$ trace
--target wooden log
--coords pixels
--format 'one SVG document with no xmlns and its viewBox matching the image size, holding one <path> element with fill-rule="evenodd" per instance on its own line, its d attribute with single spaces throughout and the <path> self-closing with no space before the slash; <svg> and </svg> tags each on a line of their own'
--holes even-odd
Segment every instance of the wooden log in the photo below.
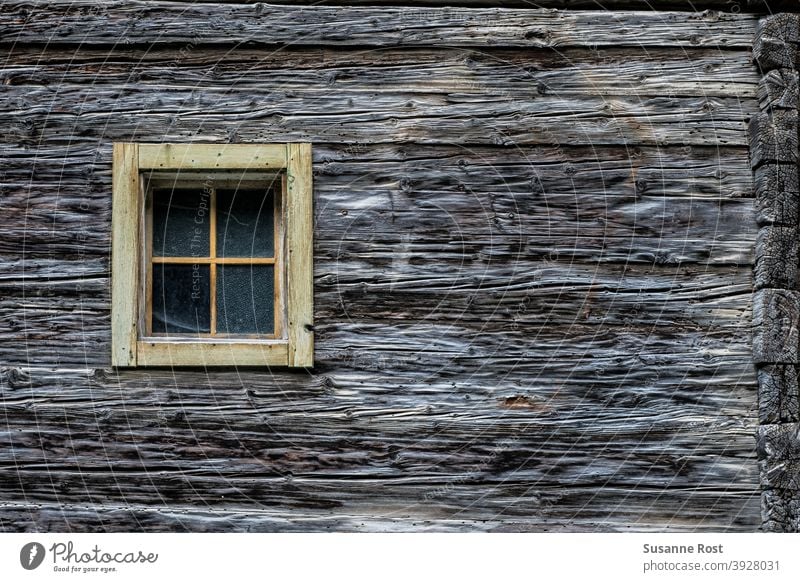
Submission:
<svg viewBox="0 0 800 582">
<path fill-rule="evenodd" d="M 331 356 L 364 347 L 352 345 L 349 337 L 337 350 L 336 343 L 349 328 L 361 333 L 359 323 L 383 322 L 385 326 L 375 337 L 378 344 L 383 343 L 380 334 L 396 335 L 390 329 L 396 322 L 437 322 L 443 326 L 457 325 L 467 336 L 483 328 L 498 333 L 522 333 L 527 329 L 542 329 L 540 333 L 577 323 L 596 326 L 585 330 L 584 337 L 591 338 L 598 326 L 611 332 L 616 325 L 631 326 L 637 331 L 617 330 L 634 345 L 673 350 L 677 341 L 689 342 L 686 349 L 693 353 L 702 345 L 711 350 L 733 348 L 731 334 L 735 334 L 738 354 L 749 355 L 749 332 L 744 322 L 749 313 L 750 277 L 749 268 L 621 263 L 580 264 L 565 256 L 562 261 L 543 253 L 538 261 L 525 259 L 525 252 L 474 259 L 473 250 L 456 248 L 454 252 L 430 255 L 429 246 L 409 246 L 431 260 L 421 262 L 396 258 L 396 245 L 344 255 L 341 241 L 330 243 L 328 253 L 317 255 L 315 285 L 316 317 L 330 324 L 323 327 L 329 339 L 320 345 Z M 41 261 L 29 259 L 9 269 L 1 278 L 5 297 L 0 306 L 1 321 L 0 359 L 4 362 L 54 364 L 107 365 L 109 333 L 109 301 L 105 260 Z M 655 344 L 649 339 L 652 327 L 664 327 L 664 343 Z M 383 361 L 392 348 L 389 343 L 387 352 L 364 356 L 368 360 Z M 356 319 L 356 323 L 331 336 L 338 324 Z M 29 346 L 28 353 L 17 350 L 20 342 Z M 506 343 L 510 346 L 518 341 L 508 336 Z"/>
<path fill-rule="evenodd" d="M 798 233 L 797 228 L 765 226 L 759 232 L 755 248 L 754 281 L 754 289 L 770 288 L 779 289 L 798 289 Z"/>
<path fill-rule="evenodd" d="M 800 441 L 798 437 L 798 430 L 800 426 L 796 423 L 762 425 L 758 427 L 758 452 L 762 487 L 766 489 L 783 489 L 797 492 L 800 488 Z"/>
<path fill-rule="evenodd" d="M 100 431 L 83 430 L 76 418 L 66 428 L 40 419 L 40 428 L 32 431 L 20 417 L 15 438 L 9 441 L 18 454 L 3 459 L 4 474 L 0 485 L 5 498 L 41 503 L 59 502 L 59 493 L 81 504 L 98 503 L 101 499 L 143 505 L 157 505 L 162 498 L 178 506 L 202 507 L 215 500 L 220 509 L 280 504 L 287 510 L 306 507 L 331 508 L 346 506 L 349 498 L 365 494 L 363 488 L 334 490 L 321 486 L 313 488 L 313 481 L 373 481 L 373 499 L 384 485 L 418 484 L 419 502 L 437 498 L 437 488 L 449 482 L 467 482 L 476 493 L 503 481 L 523 487 L 599 487 L 661 489 L 665 495 L 674 489 L 696 489 L 712 476 L 734 489 L 753 487 L 745 483 L 755 477 L 755 464 L 749 452 L 753 435 L 715 425 L 702 425 L 703 429 L 720 431 L 719 438 L 703 440 L 685 427 L 661 427 L 641 444 L 643 450 L 631 459 L 623 447 L 644 436 L 645 428 L 633 428 L 612 442 L 601 428 L 590 435 L 566 428 L 557 431 L 535 422 L 495 427 L 443 424 L 435 414 L 425 423 L 404 420 L 405 435 L 383 419 L 372 419 L 372 428 L 366 431 L 362 420 L 335 422 L 319 418 L 317 430 L 329 438 L 314 438 L 297 418 L 276 419 L 255 432 L 245 423 L 237 423 L 237 430 L 204 422 L 195 414 L 180 413 L 178 418 L 152 419 L 144 429 L 139 418 L 118 418 L 117 422 L 131 422 L 138 444 L 111 427 L 111 417 L 95 419 L 103 425 Z M 303 490 L 290 495 L 286 486 L 288 477 L 309 482 Z M 514 515 L 525 516 L 529 507 L 504 508 Z M 415 447 L 407 432 L 426 441 L 426 447 Z M 173 450 L 168 453 L 161 448 L 156 439 L 168 439 Z M 748 462 L 754 467 L 746 477 L 742 476 L 742 464 Z M 538 432 L 538 437 L 519 437 L 524 429 Z M 106 443 L 106 451 L 92 444 L 96 438 Z M 302 447 L 285 444 L 300 439 L 308 443 Z M 57 429 L 68 430 L 69 438 L 53 434 Z M 84 479 L 75 480 L 79 466 Z M 299 427 L 288 432 L 289 421 Z M 13 411 L 16 417 L 28 416 L 23 412 Z M 127 476 L 122 483 L 114 473 Z M 430 423 L 441 428 L 431 432 Z M 689 438 L 678 437 L 679 429 Z"/>
<path fill-rule="evenodd" d="M 442 45 L 461 46 L 565 47 L 570 46 L 676 46 L 688 48 L 702 46 L 750 47 L 758 19 L 748 14 L 676 12 L 672 13 L 528 10 L 465 8 L 455 7 L 412 10 L 402 7 L 319 7 L 309 8 L 261 4 L 249 5 L 222 5 L 131 2 L 111 2 L 99 7 L 95 2 L 81 1 L 39 3 L 32 19 L 29 2 L 5 2 L 3 6 L 0 44 L 50 43 L 112 46 L 123 40 L 127 44 L 180 44 L 195 46 L 201 44 L 234 45 L 245 43 L 250 45 L 365 46 L 369 47 Z M 270 34 L 264 35 L 264 26 L 269 26 Z"/>
<path fill-rule="evenodd" d="M 325 346 L 311 376 L 294 374 L 279 370 L 251 370 L 247 377 L 223 368 L 210 375 L 194 368 L 175 374 L 168 368 L 142 369 L 118 374 L 106 368 L 3 368 L 2 382 L 9 405 L 24 408 L 40 398 L 57 407 L 65 386 L 72 386 L 76 407 L 92 401 L 96 407 L 115 406 L 116 389 L 124 388 L 130 405 L 143 410 L 171 402 L 173 416 L 178 414 L 180 406 L 191 406 L 213 417 L 222 397 L 232 399 L 225 413 L 251 415 L 254 409 L 261 415 L 291 414 L 297 417 L 320 414 L 331 419 L 394 417 L 402 410 L 405 414 L 446 414 L 451 407 L 457 417 L 468 420 L 471 407 L 488 423 L 492 412 L 522 420 L 538 413 L 558 419 L 564 415 L 593 416 L 602 408 L 604 418 L 635 415 L 645 399 L 652 404 L 652 415 L 697 414 L 708 418 L 723 414 L 750 419 L 756 387 L 752 364 L 738 357 L 739 353 L 719 355 L 721 349 L 713 343 L 696 344 L 696 355 L 685 353 L 664 355 L 648 349 L 626 356 L 595 358 L 590 354 L 549 359 L 543 365 L 540 358 L 501 354 L 489 359 L 476 357 L 467 352 L 447 356 L 436 353 L 406 354 L 386 346 L 379 350 L 357 350 L 344 346 Z M 172 402 L 182 395 L 186 397 L 182 402 Z"/>
<path fill-rule="evenodd" d="M 798 15 L 788 13 L 771 15 L 760 20 L 755 35 L 753 47 L 753 54 L 756 62 L 763 71 L 782 68 L 793 69 L 798 63 L 799 56 L 797 43 L 800 38 L 800 28 Z"/>
<path fill-rule="evenodd" d="M 454 4 L 467 7 L 507 7 L 532 8 L 553 8 L 597 10 L 643 10 L 647 11 L 676 10 L 698 12 L 706 10 L 717 10 L 730 13 L 749 12 L 761 14 L 772 14 L 782 11 L 790 11 L 796 7 L 793 0 L 737 0 L 735 5 L 728 0 L 536 0 L 535 4 L 528 0 L 460 0 L 456 3 L 452 0 L 403 0 L 403 5 L 409 10 L 435 6 L 450 6 Z M 269 4 L 314 5 L 342 5 L 346 6 L 361 5 L 396 5 L 398 0 L 271 0 Z M 176 0 L 177 2 L 194 3 L 201 2 L 227 4 L 241 4 L 248 3 L 252 0 Z"/>
<path fill-rule="evenodd" d="M 796 109 L 800 103 L 798 96 L 799 91 L 798 86 L 798 72 L 794 69 L 775 69 L 768 72 L 762 78 L 759 83 L 758 90 L 758 97 L 761 109 L 765 111 L 775 109 Z"/>
<path fill-rule="evenodd" d="M 769 532 L 797 532 L 800 528 L 800 496 L 796 490 L 765 489 L 762 494 L 763 530 Z"/>
<path fill-rule="evenodd" d="M 401 143 L 517 146 L 543 144 L 574 145 L 694 145 L 747 146 L 747 120 L 756 114 L 756 102 L 727 98 L 616 97 L 612 100 L 589 95 L 569 97 L 546 95 L 522 101 L 509 94 L 502 98 L 484 94 L 420 95 L 411 100 L 404 95 L 325 91 L 317 96 L 299 93 L 286 97 L 266 89 L 218 94 L 204 91 L 187 103 L 187 95 L 149 91 L 147 96 L 137 95 L 125 106 L 127 99 L 97 92 L 98 101 L 84 103 L 81 110 L 56 112 L 49 101 L 36 105 L 40 91 L 20 88 L 32 101 L 22 110 L 0 112 L 0 123 L 7 125 L 6 144 L 63 143 L 71 135 L 117 141 L 132 140 L 132 130 L 168 142 L 184 142 L 202 135 L 230 137 L 230 129 L 235 126 L 237 141 L 254 142 L 316 141 L 396 144 Z M 786 115 L 775 121 L 778 129 L 790 122 L 786 111 Z"/>
<path fill-rule="evenodd" d="M 383 498 L 335 510 L 325 508 L 293 509 L 290 514 L 274 506 L 249 507 L 242 509 L 171 507 L 165 502 L 157 506 L 98 504 L 41 504 L 26 502 L 7 502 L 0 505 L 0 529 L 6 532 L 204 532 L 385 532 L 633 532 L 659 532 L 667 522 L 670 531 L 693 533 L 751 532 L 760 525 L 759 497 L 756 491 L 703 488 L 677 500 L 658 491 L 605 488 L 593 492 L 575 487 L 547 490 L 537 489 L 537 501 L 525 505 L 531 516 L 506 516 L 500 507 L 503 502 L 519 505 L 523 487 L 498 484 L 489 490 L 472 493 L 470 485 L 448 488 L 449 497 L 461 500 L 460 508 L 452 502 L 443 508 L 432 505 L 418 506 L 420 492 L 414 487 L 382 488 Z M 476 520 L 464 515 L 464 509 L 485 506 L 488 494 L 499 499 Z"/>
<path fill-rule="evenodd" d="M 800 298 L 796 291 L 792 291 L 773 289 L 763 289 L 753 294 L 753 358 L 755 363 L 777 363 L 794 364 L 798 363 L 798 323 L 800 323 Z"/>
<path fill-rule="evenodd" d="M 798 186 L 798 173 L 797 166 L 793 164 L 787 164 L 765 163 L 754 171 L 756 200 L 755 205 L 758 225 L 773 225 L 796 226 L 798 222 L 798 206 L 800 206 L 800 186 Z"/>
<path fill-rule="evenodd" d="M 751 164 L 754 169 L 767 162 L 798 163 L 798 114 L 796 110 L 775 110 L 760 113 L 751 120 L 749 127 L 750 134 Z"/>
<path fill-rule="evenodd" d="M 788 43 L 781 39 L 777 39 L 763 36 L 760 36 L 755 39 L 753 49 L 754 57 L 760 68 L 765 71 L 782 68 L 790 68 L 794 67 L 798 59 L 798 52 L 797 45 L 793 43 Z"/>
<path fill-rule="evenodd" d="M 314 148 L 314 170 L 321 179 L 314 189 L 322 210 L 316 212 L 319 218 L 328 210 L 367 210 L 371 205 L 390 204 L 399 211 L 416 209 L 435 193 L 446 203 L 453 201 L 473 205 L 479 195 L 486 194 L 494 204 L 503 204 L 503 211 L 513 212 L 524 204 L 537 205 L 543 198 L 550 207 L 567 206 L 559 197 L 570 197 L 573 209 L 587 205 L 584 220 L 610 202 L 654 198 L 670 198 L 670 204 L 683 204 L 687 198 L 701 205 L 712 200 L 728 206 L 728 199 L 753 197 L 753 178 L 745 149 L 737 147 L 557 146 L 535 146 L 522 148 L 395 145 L 365 144 L 334 144 L 317 141 Z M 21 146 L 8 146 L 0 156 L 4 178 L 0 182 L 6 211 L 34 214 L 40 209 L 88 215 L 104 214 L 111 208 L 107 194 L 110 183 L 110 149 L 107 143 L 99 141 L 66 147 L 44 143 L 35 155 Z M 796 191 L 794 166 L 780 166 L 773 171 L 759 170 L 764 190 Z M 739 214 L 734 200 L 722 214 Z M 457 212 L 457 208 L 448 206 L 448 212 Z"/>
<path fill-rule="evenodd" d="M 800 42 L 800 15 L 792 13 L 782 13 L 780 14 L 773 14 L 762 19 L 760 21 L 756 32 L 757 36 L 761 36 L 779 39 L 787 43 L 796 43 Z"/>
<path fill-rule="evenodd" d="M 269 87 L 273 93 L 284 95 L 297 91 L 316 91 L 362 90 L 369 93 L 428 94 L 482 94 L 505 98 L 512 96 L 521 101 L 537 99 L 543 95 L 600 95 L 613 96 L 736 97 L 753 98 L 759 80 L 750 49 L 728 50 L 723 55 L 716 49 L 698 48 L 687 52 L 668 48 L 607 47 L 597 51 L 585 48 L 507 50 L 491 48 L 480 50 L 439 47 L 408 49 L 387 48 L 376 52 L 343 48 L 335 50 L 288 47 L 275 52 L 239 47 L 234 51 L 201 45 L 186 51 L 162 48 L 120 50 L 73 46 L 43 58 L 42 49 L 15 45 L 0 64 L 0 82 L 7 86 L 27 86 L 49 104 L 53 88 L 59 86 L 58 110 L 63 110 L 72 94 L 76 102 L 94 103 L 100 94 L 115 94 L 123 84 L 127 89 L 119 97 L 134 93 L 148 99 L 148 91 L 185 91 L 191 102 L 198 94 L 199 85 L 206 92 L 232 92 Z M 2 97 L 5 103 L 28 103 L 26 93 L 14 93 L 15 99 Z"/>
<path fill-rule="evenodd" d="M 758 368 L 759 396 L 759 424 L 795 423 L 800 421 L 800 389 L 798 385 L 798 371 L 796 366 L 788 365 L 768 365 Z"/>
</svg>

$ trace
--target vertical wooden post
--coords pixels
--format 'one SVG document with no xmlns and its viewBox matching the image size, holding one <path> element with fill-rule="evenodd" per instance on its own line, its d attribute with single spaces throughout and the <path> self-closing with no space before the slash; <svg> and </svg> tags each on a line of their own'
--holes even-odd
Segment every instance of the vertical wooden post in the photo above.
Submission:
<svg viewBox="0 0 800 582">
<path fill-rule="evenodd" d="M 137 336 L 137 298 L 132 290 L 138 289 L 139 255 L 139 220 L 138 213 L 140 192 L 138 158 L 138 145 L 130 143 L 114 143 L 113 148 L 112 205 L 112 311 L 111 315 L 112 341 L 112 365 L 120 367 L 137 366 L 136 346 Z"/>
<path fill-rule="evenodd" d="M 288 292 L 287 296 L 289 355 L 288 365 L 292 367 L 309 367 L 313 365 L 313 200 L 311 144 L 307 143 L 289 143 L 287 154 L 287 215 L 287 278 Z"/>
<path fill-rule="evenodd" d="M 800 492 L 798 488 L 796 453 L 799 441 L 800 413 L 798 385 L 800 298 L 797 264 L 799 249 L 800 186 L 798 182 L 800 116 L 798 112 L 800 76 L 798 72 L 798 42 L 800 38 L 800 14 L 781 13 L 764 18 L 759 22 L 753 46 L 754 60 L 762 74 L 758 88 L 760 112 L 750 120 L 750 159 L 754 174 L 756 219 L 760 228 L 754 251 L 753 306 L 753 359 L 756 366 L 758 383 L 758 413 L 757 444 L 762 500 L 762 530 L 788 532 L 800 530 Z"/>
<path fill-rule="evenodd" d="M 217 333 L 217 223 L 217 190 L 214 186 L 211 190 L 209 220 L 209 251 L 210 263 L 209 267 L 210 287 L 210 335 L 214 337 Z"/>
</svg>

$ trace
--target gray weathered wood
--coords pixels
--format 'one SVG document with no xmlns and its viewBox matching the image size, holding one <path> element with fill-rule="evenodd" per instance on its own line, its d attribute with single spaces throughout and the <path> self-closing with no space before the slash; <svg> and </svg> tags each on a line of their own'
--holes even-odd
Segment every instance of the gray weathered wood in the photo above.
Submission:
<svg viewBox="0 0 800 582">
<path fill-rule="evenodd" d="M 756 35 L 779 39 L 788 43 L 796 43 L 800 42 L 800 14 L 786 12 L 788 13 L 772 14 L 767 17 L 761 19 L 757 28 Z"/>
<path fill-rule="evenodd" d="M 798 170 L 796 164 L 786 164 L 766 163 L 755 170 L 754 176 L 756 200 L 755 205 L 758 223 L 762 225 L 773 224 L 777 225 L 794 226 L 798 225 L 798 207 L 800 203 L 800 188 L 798 184 Z"/>
<path fill-rule="evenodd" d="M 798 163 L 798 112 L 794 110 L 775 110 L 760 113 L 751 120 L 749 125 L 750 137 L 750 151 L 752 168 L 756 168 L 760 165 L 767 162 Z"/>
<path fill-rule="evenodd" d="M 800 445 L 800 439 L 798 435 L 800 424 L 793 423 L 762 425 L 758 427 L 758 451 L 762 485 L 767 488 L 774 488 L 795 491 L 800 490 Z"/>
<path fill-rule="evenodd" d="M 569 262 L 549 261 L 522 262 L 519 258 L 507 267 L 503 255 L 494 260 L 464 263 L 465 256 L 459 253 L 450 257 L 431 255 L 428 267 L 404 261 L 378 260 L 379 267 L 369 267 L 378 255 L 354 255 L 332 262 L 317 254 L 316 293 L 320 362 L 342 350 L 357 350 L 373 341 L 383 345 L 378 354 L 414 349 L 413 341 L 422 341 L 428 350 L 456 354 L 471 346 L 476 356 L 495 356 L 507 349 L 517 355 L 531 351 L 523 339 L 526 333 L 536 333 L 542 355 L 562 352 L 581 355 L 594 341 L 609 347 L 601 353 L 613 358 L 615 341 L 624 346 L 648 345 L 648 350 L 675 350 L 678 338 L 690 344 L 680 353 L 694 353 L 698 345 L 745 355 L 749 353 L 749 327 L 744 319 L 749 313 L 749 275 L 743 270 L 679 266 L 624 267 L 596 265 L 568 268 Z M 64 365 L 104 365 L 109 340 L 107 292 L 81 286 L 79 292 L 66 290 L 86 284 L 82 278 L 61 282 L 56 290 L 42 291 L 31 265 L 24 276 L 31 286 L 24 296 L 11 297 L 0 303 L 0 312 L 4 325 L 1 349 L 3 361 L 27 364 L 32 352 L 36 361 Z M 20 353 L 12 339 L 23 337 L 30 351 Z M 442 334 L 437 342 L 420 339 L 433 332 Z M 77 327 L 83 331 L 78 337 L 69 331 Z M 483 330 L 484 338 L 469 339 Z M 395 340 L 379 339 L 388 332 Z M 360 334 L 361 340 L 348 337 L 350 333 Z M 574 340 L 575 346 L 561 345 Z"/>
<path fill-rule="evenodd" d="M 800 55 L 797 44 L 800 33 L 799 19 L 797 14 L 784 13 L 771 15 L 760 20 L 755 35 L 753 46 L 753 55 L 756 62 L 763 71 L 781 68 L 792 69 L 798 65 L 798 59 Z"/>
<path fill-rule="evenodd" d="M 69 91 L 87 104 L 97 100 L 99 91 L 111 91 L 123 83 L 129 91 L 185 89 L 190 100 L 197 93 L 212 91 L 217 93 L 269 88 L 282 94 L 300 90 L 362 90 L 372 93 L 487 94 L 502 98 L 535 99 L 546 94 L 561 96 L 573 95 L 664 96 L 753 97 L 758 80 L 749 49 L 721 51 L 709 47 L 680 52 L 671 47 L 585 48 L 507 50 L 495 48 L 388 48 L 376 51 L 342 48 L 335 51 L 292 46 L 278 52 L 241 47 L 234 51 L 202 45 L 177 53 L 172 48 L 131 48 L 122 53 L 112 48 L 68 47 L 43 59 L 41 49 L 21 45 L 10 50 L 0 65 L 0 79 L 6 86 L 26 85 L 44 100 L 50 93 L 42 89 L 59 85 L 59 91 Z M 16 97 L 28 106 L 27 93 Z M 4 96 L 5 102 L 18 103 Z"/>
<path fill-rule="evenodd" d="M 763 530 L 770 532 L 797 532 L 800 528 L 800 494 L 795 490 L 767 489 L 762 493 L 762 504 L 764 517 Z"/>
<path fill-rule="evenodd" d="M 401 0 L 271 0 L 269 4 L 316 5 L 403 5 L 409 10 L 423 10 L 428 7 L 439 6 L 500 7 L 584 9 L 591 10 L 680 10 L 696 12 L 712 9 L 733 13 L 750 12 L 761 14 L 771 14 L 782 11 L 790 11 L 796 7 L 794 0 L 738 0 L 734 3 L 729 0 Z M 200 2 L 230 4 L 253 4 L 257 0 L 175 0 L 179 2 L 196 3 Z"/>
<path fill-rule="evenodd" d="M 255 525 L 261 512 L 280 507 L 349 530 L 351 515 L 392 515 L 402 507 L 406 518 L 431 521 L 431 529 L 446 529 L 445 519 L 486 520 L 492 529 L 542 528 L 547 521 L 575 520 L 577 527 L 618 529 L 636 513 L 635 527 L 652 528 L 654 515 L 701 529 L 715 523 L 726 531 L 752 528 L 755 467 L 746 399 L 730 396 L 750 392 L 747 384 L 716 382 L 717 389 L 677 388 L 674 395 L 658 399 L 651 388 L 623 394 L 598 388 L 588 401 L 585 382 L 553 385 L 549 396 L 531 390 L 527 370 L 503 380 L 490 370 L 485 375 L 452 376 L 452 367 L 425 370 L 409 360 L 404 371 L 387 366 L 373 381 L 362 372 L 324 372 L 310 384 L 303 375 L 254 372 L 245 379 L 235 371 L 217 373 L 214 386 L 209 388 L 206 374 L 188 371 L 177 376 L 170 370 L 92 371 L 5 370 L 1 385 L 8 412 L 16 419 L 15 448 L 0 451 L 0 466 L 16 466 L 4 473 L 3 487 L 15 497 L 46 506 L 68 497 L 74 505 L 149 508 L 158 516 L 177 506 L 193 514 L 209 509 L 230 516 L 253 509 Z M 695 481 L 721 478 L 729 483 L 713 489 L 716 500 L 704 509 L 688 498 L 689 508 L 657 504 L 646 511 L 635 502 L 629 513 L 604 510 L 626 495 L 645 501 L 657 491 L 666 498 Z M 580 509 L 593 494 L 608 499 L 589 520 Z M 199 517 L 186 528 L 225 528 Z M 264 516 L 259 529 L 284 529 Z M 387 527 L 383 521 L 369 519 L 364 529 Z M 76 510 L 74 528 L 90 525 Z M 712 362 L 707 369 L 729 374 L 729 368 Z M 76 462 L 82 466 L 81 479 L 68 471 Z M 390 527 L 416 530 L 407 520 Z M 643 417 L 639 398 L 651 400 Z M 637 440 L 638 455 L 624 453 Z M 313 431 L 301 419 L 315 417 Z M 148 469 L 154 464 L 165 468 L 157 475 Z M 608 416 L 597 417 L 598 400 Z M 623 430 L 617 422 L 620 415 L 627 419 Z M 15 513 L 3 511 L 5 524 Z M 36 478 L 45 470 L 50 478 Z"/>
<path fill-rule="evenodd" d="M 776 69 L 770 71 L 764 75 L 759 83 L 758 92 L 759 103 L 762 110 L 779 109 L 796 109 L 800 103 L 798 85 L 798 72 L 793 69 Z"/>
<path fill-rule="evenodd" d="M 473 244 L 468 239 L 487 240 L 502 234 L 541 257 L 586 257 L 593 261 L 725 264 L 749 264 L 753 254 L 742 242 L 755 239 L 752 201 L 741 197 L 752 194 L 752 177 L 743 151 L 735 148 L 558 148 L 544 147 L 513 149 L 493 148 L 370 146 L 358 145 L 315 147 L 317 233 L 331 247 L 347 234 L 353 245 L 366 238 L 376 246 L 383 240 L 388 261 L 395 241 L 407 244 L 409 250 L 437 249 L 435 243 L 422 248 L 419 243 L 443 239 L 443 249 L 452 248 L 454 226 L 470 248 L 492 250 L 484 244 Z M 18 251 L 17 241 L 24 227 L 27 257 L 48 257 L 55 251 L 74 256 L 106 256 L 111 224 L 90 219 L 94 216 L 110 216 L 109 200 L 110 176 L 102 170 L 87 176 L 84 169 L 109 163 L 107 144 L 97 150 L 83 146 L 38 168 L 33 182 L 30 177 L 31 156 L 23 149 L 9 149 L 2 162 L 6 174 L 4 208 L 9 226 L 0 236 L 0 247 L 11 253 Z M 46 147 L 38 155 L 47 157 Z"/>
<path fill-rule="evenodd" d="M 33 18 L 30 2 L 7 1 L 3 4 L 0 37 L 1 44 L 49 43 L 112 46 L 123 42 L 127 44 L 220 44 L 338 46 L 512 46 L 516 47 L 621 46 L 677 46 L 689 48 L 701 46 L 750 47 L 757 24 L 757 17 L 749 14 L 676 12 L 672 13 L 527 10 L 505 9 L 434 8 L 423 10 L 409 10 L 403 7 L 294 7 L 263 4 L 247 5 L 215 5 L 136 1 L 110 2 L 100 6 L 90 0 L 36 2 Z"/>
<path fill-rule="evenodd" d="M 798 385 L 798 373 L 797 366 L 777 364 L 763 366 L 758 369 L 759 395 L 759 424 L 791 423 L 800 421 L 800 389 Z"/>
<path fill-rule="evenodd" d="M 759 23 L 753 50 L 754 58 L 764 75 L 759 86 L 760 115 L 751 122 L 751 161 L 754 168 L 767 161 L 766 169 L 757 168 L 755 178 L 760 222 L 785 221 L 793 225 L 789 228 L 766 226 L 760 231 L 755 250 L 755 287 L 775 287 L 796 288 L 798 259 L 796 217 L 798 210 L 798 198 L 795 177 L 798 153 L 797 128 L 797 90 L 798 42 L 800 38 L 800 17 L 796 14 L 777 14 L 762 19 Z M 798 395 L 796 366 L 779 364 L 775 366 L 762 366 L 759 371 L 759 417 L 758 444 L 762 493 L 763 528 L 768 531 L 797 531 L 796 491 L 800 484 L 797 480 L 797 437 Z M 797 297 L 793 294 L 782 294 L 768 289 L 755 293 L 753 309 L 754 339 L 754 358 L 756 362 L 770 361 L 791 363 L 797 361 Z M 795 162 L 790 166 L 770 162 L 791 161 Z"/>
<path fill-rule="evenodd" d="M 798 324 L 800 324 L 800 295 L 795 291 L 791 291 L 775 289 L 763 289 L 753 294 L 753 358 L 756 363 L 781 363 L 794 364 L 798 363 Z"/>
<path fill-rule="evenodd" d="M 750 48 L 759 15 L 684 12 L 506 10 L 467 0 L 470 7 L 328 7 L 173 3 L 5 2 L 0 10 L 0 41 L 7 49 L 0 71 L 0 390 L 0 530 L 16 531 L 752 531 L 761 525 L 758 466 L 755 448 L 757 397 L 790 400 L 791 371 L 772 366 L 752 367 L 751 322 L 756 203 L 764 221 L 795 227 L 797 214 L 788 205 L 797 174 L 757 169 L 758 199 L 748 158 L 747 122 L 759 113 L 758 74 Z M 110 143 L 115 140 L 209 143 L 312 141 L 315 194 L 315 362 L 308 371 L 155 368 L 110 370 Z M 761 89 L 766 103 L 787 104 L 787 94 L 778 81 Z M 780 197 L 761 193 L 773 183 L 785 186 Z"/>
<path fill-rule="evenodd" d="M 755 248 L 754 275 L 754 289 L 770 288 L 783 289 L 798 289 L 798 228 L 790 227 L 764 226 L 759 232 Z"/>
<path fill-rule="evenodd" d="M 126 139 L 119 127 L 136 127 L 140 135 L 155 136 L 164 141 L 185 141 L 199 134 L 224 135 L 234 126 L 241 141 L 266 141 L 266 135 L 276 136 L 270 141 L 300 141 L 313 137 L 327 142 L 452 144 L 469 145 L 490 144 L 512 147 L 537 144 L 582 145 L 619 145 L 630 142 L 645 145 L 747 145 L 747 120 L 756 113 L 738 99 L 718 98 L 619 97 L 612 101 L 590 95 L 572 98 L 546 95 L 533 99 L 515 99 L 511 94 L 499 99 L 491 95 L 420 96 L 410 102 L 407 96 L 324 90 L 322 95 L 299 94 L 288 97 L 264 89 L 215 95 L 212 91 L 196 95 L 195 103 L 187 103 L 181 93 L 134 95 L 130 100 L 110 94 L 103 96 L 125 110 L 108 110 L 106 101 L 92 105 L 86 102 L 81 110 L 57 112 L 48 101 L 38 107 L 33 103 L 21 110 L 0 112 L 0 122 L 10 127 L 5 139 L 14 143 L 58 142 L 71 127 L 87 138 Z M 786 114 L 774 122 L 778 141 L 789 137 L 783 131 L 790 120 Z M 784 156 L 776 159 L 773 149 L 766 149 L 757 159 L 791 161 Z M 32 100 L 39 91 L 24 90 Z M 312 100 L 319 104 L 309 111 Z M 759 150 L 771 145 L 757 144 Z"/>
<path fill-rule="evenodd" d="M 760 67 L 765 71 L 773 69 L 794 67 L 798 57 L 797 45 L 791 43 L 787 43 L 782 40 L 768 37 L 759 37 L 755 40 L 754 49 L 754 56 Z"/>
</svg>

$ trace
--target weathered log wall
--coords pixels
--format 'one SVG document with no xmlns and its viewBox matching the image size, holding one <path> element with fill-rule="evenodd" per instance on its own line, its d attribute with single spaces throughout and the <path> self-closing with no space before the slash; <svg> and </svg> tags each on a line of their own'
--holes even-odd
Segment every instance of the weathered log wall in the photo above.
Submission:
<svg viewBox="0 0 800 582">
<path fill-rule="evenodd" d="M 782 11 L 796 10 L 795 0 L 272 0 L 269 4 L 316 5 L 372 5 L 401 6 L 406 8 L 431 7 L 439 6 L 450 7 L 509 7 L 535 9 L 540 8 L 547 8 L 595 10 L 645 10 L 649 11 L 672 10 L 679 10 L 695 12 L 712 9 L 735 14 L 743 12 L 750 12 L 767 15 Z M 217 0 L 213 3 L 246 4 L 254 4 L 259 0 Z M 210 2 L 213 0 L 175 0 L 179 2 Z"/>
<path fill-rule="evenodd" d="M 6 53 L 0 67 L 0 365 L 0 529 L 9 530 L 596 530 L 754 530 L 760 527 L 758 473 L 754 441 L 758 413 L 751 343 L 752 251 L 757 232 L 746 127 L 759 108 L 752 49 L 755 15 L 430 8 L 414 23 L 394 9 L 144 4 L 9 3 L 0 8 L 0 41 Z M 276 370 L 111 370 L 109 360 L 110 143 L 121 140 L 227 142 L 308 140 L 314 143 L 316 367 L 307 373 Z"/>
</svg>

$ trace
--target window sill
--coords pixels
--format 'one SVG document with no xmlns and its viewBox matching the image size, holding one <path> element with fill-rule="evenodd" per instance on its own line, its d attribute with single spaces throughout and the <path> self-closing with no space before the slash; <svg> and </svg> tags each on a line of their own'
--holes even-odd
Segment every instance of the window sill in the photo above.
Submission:
<svg viewBox="0 0 800 582">
<path fill-rule="evenodd" d="M 254 340 L 250 341 L 234 340 L 183 340 L 177 341 L 171 338 L 167 340 L 151 338 L 137 341 L 138 366 L 192 366 L 196 367 L 215 366 L 289 366 L 289 340 Z"/>
</svg>

